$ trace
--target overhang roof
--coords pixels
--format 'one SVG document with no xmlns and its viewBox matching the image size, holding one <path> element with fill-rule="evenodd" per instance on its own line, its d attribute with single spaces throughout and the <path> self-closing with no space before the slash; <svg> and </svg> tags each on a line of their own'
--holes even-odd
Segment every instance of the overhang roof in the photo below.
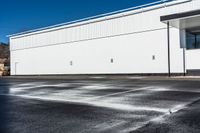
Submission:
<svg viewBox="0 0 200 133">
<path fill-rule="evenodd" d="M 179 29 L 192 29 L 199 28 L 200 26 L 200 10 L 197 10 L 193 11 L 185 12 L 173 14 L 162 16 L 160 18 L 161 22 L 167 23 L 168 21 L 170 25 L 170 26 L 175 27 Z"/>
</svg>

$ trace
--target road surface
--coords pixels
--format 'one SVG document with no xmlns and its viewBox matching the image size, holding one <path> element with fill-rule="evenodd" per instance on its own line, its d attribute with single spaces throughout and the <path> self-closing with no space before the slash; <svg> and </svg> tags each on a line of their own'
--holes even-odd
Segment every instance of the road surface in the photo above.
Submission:
<svg viewBox="0 0 200 133">
<path fill-rule="evenodd" d="M 190 133 L 200 133 L 200 80 L 196 79 L 188 80 L 176 78 L 172 79 L 165 78 L 137 77 L 133 77 L 129 77 L 116 79 L 101 77 L 93 77 L 82 79 L 41 79 L 37 78 L 33 79 L 19 78 L 0 78 L 0 132 L 3 133 L 130 133 L 128 132 L 137 133 Z"/>
</svg>

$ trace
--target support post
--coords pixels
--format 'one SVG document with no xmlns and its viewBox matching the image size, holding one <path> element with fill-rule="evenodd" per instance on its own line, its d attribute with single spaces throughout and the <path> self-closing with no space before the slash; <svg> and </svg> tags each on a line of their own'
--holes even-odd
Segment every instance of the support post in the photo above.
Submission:
<svg viewBox="0 0 200 133">
<path fill-rule="evenodd" d="M 167 34 L 168 48 L 168 76 L 171 77 L 171 71 L 170 58 L 170 31 L 169 20 L 167 23 Z"/>
<path fill-rule="evenodd" d="M 184 76 L 186 76 L 186 64 L 185 66 L 186 62 L 186 60 L 185 56 L 186 58 L 185 51 L 185 45 L 183 48 L 183 66 Z"/>
</svg>

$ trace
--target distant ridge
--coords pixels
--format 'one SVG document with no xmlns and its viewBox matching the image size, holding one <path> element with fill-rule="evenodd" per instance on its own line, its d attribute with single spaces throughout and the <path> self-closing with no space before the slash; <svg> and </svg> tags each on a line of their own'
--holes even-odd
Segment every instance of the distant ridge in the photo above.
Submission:
<svg viewBox="0 0 200 133">
<path fill-rule="evenodd" d="M 7 58 L 8 60 L 9 56 L 9 45 L 8 45 L 4 43 L 1 43 L 0 41 L 0 58 Z"/>
</svg>

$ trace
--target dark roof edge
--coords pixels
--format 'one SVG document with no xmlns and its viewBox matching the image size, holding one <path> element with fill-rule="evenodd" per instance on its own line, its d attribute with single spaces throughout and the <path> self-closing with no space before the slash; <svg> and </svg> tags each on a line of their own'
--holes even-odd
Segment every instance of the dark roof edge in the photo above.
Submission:
<svg viewBox="0 0 200 133">
<path fill-rule="evenodd" d="M 162 22 L 176 19 L 187 18 L 188 17 L 200 15 L 200 10 L 196 10 L 194 11 L 184 12 L 180 13 L 167 15 L 163 16 L 160 17 L 160 21 L 162 21 Z"/>
</svg>

